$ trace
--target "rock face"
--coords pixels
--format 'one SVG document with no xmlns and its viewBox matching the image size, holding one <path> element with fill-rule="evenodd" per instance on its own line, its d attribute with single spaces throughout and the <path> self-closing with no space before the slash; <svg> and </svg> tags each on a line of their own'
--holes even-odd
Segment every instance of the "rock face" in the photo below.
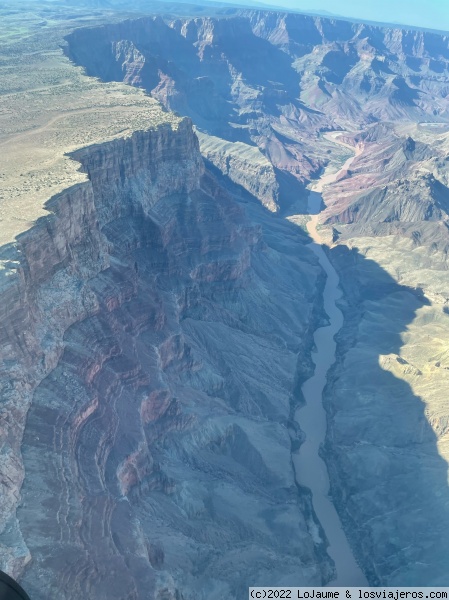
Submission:
<svg viewBox="0 0 449 600">
<path fill-rule="evenodd" d="M 327 384 L 328 435 L 325 449 L 334 498 L 353 547 L 372 585 L 446 585 L 449 530 L 447 471 L 449 444 L 447 436 L 448 411 L 444 391 L 447 387 L 448 288 L 447 279 L 449 184 L 447 170 L 449 105 L 447 94 L 449 43 L 448 36 L 273 12 L 243 11 L 233 18 L 150 18 L 89 30 L 79 30 L 68 36 L 68 54 L 90 74 L 143 87 L 167 107 L 190 116 L 203 133 L 202 146 L 205 156 L 220 171 L 240 186 L 247 170 L 246 189 L 266 198 L 268 208 L 290 214 L 304 212 L 303 186 L 326 166 L 336 171 L 347 157 L 350 148 L 357 149 L 358 157 L 323 194 L 326 208 L 321 220 L 335 246 L 330 252 L 346 296 L 341 305 L 346 321 L 338 336 L 337 361 Z M 245 164 L 249 144 L 261 152 L 273 167 L 273 174 L 256 175 Z M 332 129 L 346 129 L 337 146 Z M 301 200 L 291 206 L 295 195 Z"/>
<path fill-rule="evenodd" d="M 279 185 L 277 181 L 275 170 L 270 162 L 261 152 L 258 148 L 241 142 L 230 143 L 216 137 L 196 132 L 199 138 L 201 152 L 205 159 L 228 179 L 242 188 L 258 199 L 271 211 L 276 212 L 279 201 Z"/>
<path fill-rule="evenodd" d="M 151 17 L 98 28 L 78 29 L 67 37 L 67 53 L 76 63 L 85 66 L 87 73 L 107 81 L 121 81 L 144 88 L 171 110 L 190 116 L 201 131 L 229 142 L 240 142 L 258 147 L 274 167 L 281 193 L 271 200 L 279 207 L 286 208 L 301 196 L 304 183 L 316 176 L 328 161 L 325 150 L 318 142 L 320 132 L 327 129 L 366 127 L 374 122 L 383 121 L 436 119 L 448 112 L 447 79 L 449 72 L 449 37 L 430 33 L 378 27 L 304 15 L 255 11 L 240 11 L 232 17 L 174 18 Z M 222 169 L 222 160 L 217 156 L 216 166 Z M 234 155 L 243 148 L 234 147 Z"/>
<path fill-rule="evenodd" d="M 326 553 L 326 538 L 313 512 L 309 491 L 296 486 L 290 454 L 303 440 L 292 418 L 302 380 L 311 374 L 312 331 L 324 320 L 320 301 L 324 278 L 302 230 L 275 213 L 287 214 L 304 227 L 305 185 L 326 167 L 335 173 L 354 147 L 359 156 L 324 192 L 323 230 L 335 244 L 328 252 L 342 280 L 345 323 L 338 336 L 337 359 L 325 392 L 329 431 L 323 453 L 329 468 L 333 497 L 353 548 L 372 585 L 446 585 L 449 531 L 447 474 L 449 417 L 444 391 L 448 384 L 449 289 L 447 283 L 449 118 L 447 88 L 449 49 L 447 36 L 271 12 L 242 11 L 232 18 L 148 18 L 75 31 L 67 37 L 67 54 L 91 75 L 144 88 L 167 107 L 190 117 L 199 131 L 200 145 L 189 120 L 168 115 L 165 124 L 136 131 L 131 137 L 93 145 L 71 154 L 89 181 L 70 187 L 47 203 L 48 215 L 0 251 L 0 332 L 1 454 L 0 560 L 2 568 L 21 578 L 32 598 L 230 599 L 243 597 L 249 585 L 320 585 L 330 580 L 334 568 Z M 129 122 L 121 102 L 112 112 L 107 105 L 113 86 L 104 88 L 103 114 Z M 87 96 L 73 126 L 99 118 Z M 48 126 L 42 117 L 39 134 Z M 337 145 L 337 131 L 346 128 Z"/>
<path fill-rule="evenodd" d="M 2 482 L 9 502 L 2 504 L 2 561 L 17 575 L 32 556 L 22 580 L 32 598 L 239 598 L 250 584 L 288 583 L 320 584 L 328 580 L 332 570 L 307 491 L 296 487 L 290 456 L 293 432 L 289 424 L 300 381 L 310 372 L 309 345 L 317 317 L 317 297 L 323 280 L 315 260 L 305 247 L 306 237 L 288 223 L 280 221 L 271 236 L 282 241 L 277 249 L 205 169 L 189 120 L 182 120 L 177 128 L 168 125 L 74 153 L 90 182 L 74 186 L 48 204 L 54 216 L 42 219 L 18 240 L 9 283 L 2 291 L 2 393 L 12 418 L 6 441 L 9 480 Z M 253 210 L 263 219 L 264 209 L 254 202 Z M 15 519 L 14 511 L 21 483 L 21 499 Z M 21 449 L 19 443 L 27 414 Z"/>
<path fill-rule="evenodd" d="M 445 125 L 431 128 L 409 124 L 373 126 L 362 133 L 352 134 L 352 143 L 363 144 L 363 150 L 351 165 L 351 177 L 343 178 L 324 191 L 326 206 L 321 220 L 337 229 L 339 245 L 330 251 L 346 297 L 342 306 L 346 324 L 338 339 L 338 361 L 329 380 L 326 392 L 326 402 L 330 417 L 326 455 L 333 482 L 333 492 L 353 542 L 372 582 L 382 585 L 446 585 L 449 521 L 447 408 L 447 350 L 449 289 L 447 271 L 449 194 L 446 161 L 448 138 Z"/>
</svg>

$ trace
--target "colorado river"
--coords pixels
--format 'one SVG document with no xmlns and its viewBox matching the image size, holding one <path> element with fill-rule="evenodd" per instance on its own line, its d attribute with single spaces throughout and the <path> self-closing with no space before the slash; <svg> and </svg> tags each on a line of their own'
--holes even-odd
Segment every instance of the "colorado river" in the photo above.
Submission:
<svg viewBox="0 0 449 600">
<path fill-rule="evenodd" d="M 297 410 L 295 418 L 306 436 L 305 442 L 301 446 L 299 452 L 293 455 L 297 481 L 300 485 L 308 487 L 312 492 L 313 507 L 329 541 L 328 553 L 335 562 L 337 577 L 328 585 L 337 586 L 358 586 L 368 585 L 365 577 L 355 559 L 344 532 L 338 515 L 329 494 L 329 478 L 326 465 L 319 455 L 319 450 L 325 439 L 326 429 L 326 414 L 322 402 L 322 394 L 326 381 L 327 372 L 335 360 L 336 343 L 333 338 L 343 324 L 343 315 L 335 304 L 341 295 L 338 275 L 325 254 L 317 227 L 321 203 L 321 194 L 323 186 L 335 180 L 341 171 L 348 168 L 357 154 L 348 159 L 338 173 L 323 176 L 311 189 L 308 200 L 308 213 L 313 216 L 306 226 L 313 241 L 309 247 L 316 255 L 327 276 L 324 292 L 324 308 L 329 318 L 330 326 L 318 328 L 314 334 L 315 350 L 312 354 L 312 359 L 315 365 L 314 375 L 303 384 L 302 389 L 306 404 Z M 340 143 L 334 137 L 332 141 Z"/>
</svg>

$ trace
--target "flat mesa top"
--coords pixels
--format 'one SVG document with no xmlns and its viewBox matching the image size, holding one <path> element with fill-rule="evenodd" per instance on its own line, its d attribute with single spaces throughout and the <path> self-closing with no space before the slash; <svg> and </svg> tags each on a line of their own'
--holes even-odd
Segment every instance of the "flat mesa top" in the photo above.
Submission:
<svg viewBox="0 0 449 600">
<path fill-rule="evenodd" d="M 13 242 L 16 236 L 30 228 L 38 218 L 49 213 L 43 206 L 51 197 L 77 183 L 86 181 L 86 175 L 78 171 L 80 164 L 65 155 L 82 147 L 130 136 L 134 131 L 151 129 L 165 123 L 176 129 L 181 119 L 170 113 L 164 112 L 160 105 L 141 90 L 119 83 L 104 83 L 84 75 L 82 69 L 73 65 L 63 52 L 64 35 L 74 28 L 74 24 L 56 19 L 43 21 L 39 14 L 0 9 L 0 246 Z M 83 24 L 88 25 L 100 21 L 97 17 Z"/>
</svg>

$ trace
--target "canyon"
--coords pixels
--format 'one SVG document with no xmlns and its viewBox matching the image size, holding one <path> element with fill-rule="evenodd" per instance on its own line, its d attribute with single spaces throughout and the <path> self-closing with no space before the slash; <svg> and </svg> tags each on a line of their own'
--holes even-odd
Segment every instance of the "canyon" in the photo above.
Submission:
<svg viewBox="0 0 449 600">
<path fill-rule="evenodd" d="M 249 585 L 446 585 L 449 548 L 448 429 L 449 285 L 447 275 L 449 187 L 449 35 L 278 12 L 221 7 L 135 4 L 135 13 L 100 2 L 70 7 L 57 2 L 17 9 L 2 3 L 0 145 L 6 150 L 0 161 L 0 410 L 0 567 L 19 580 L 33 599 L 60 598 L 189 600 L 245 597 Z"/>
<path fill-rule="evenodd" d="M 323 306 L 330 323 L 317 329 L 314 334 L 314 349 L 312 356 L 314 367 L 313 376 L 304 382 L 301 389 L 306 404 L 297 409 L 295 419 L 305 435 L 305 439 L 293 460 L 298 483 L 312 491 L 313 507 L 324 530 L 329 543 L 327 551 L 335 563 L 337 578 L 331 582 L 333 586 L 364 586 L 369 585 L 352 552 L 332 500 L 329 496 L 330 484 L 326 464 L 320 454 L 320 450 L 326 439 L 326 412 L 323 405 L 323 391 L 329 369 L 335 362 L 335 353 L 336 349 L 335 336 L 343 324 L 343 315 L 336 305 L 341 296 L 338 276 L 322 247 L 323 242 L 317 230 L 318 218 L 322 204 L 322 191 L 324 186 L 337 180 L 341 172 L 350 167 L 357 154 L 346 161 L 338 172 L 328 175 L 324 172 L 320 180 L 311 186 L 308 201 L 308 213 L 313 216 L 307 224 L 307 230 L 312 240 L 310 246 L 326 274 L 326 282 L 323 292 Z"/>
</svg>

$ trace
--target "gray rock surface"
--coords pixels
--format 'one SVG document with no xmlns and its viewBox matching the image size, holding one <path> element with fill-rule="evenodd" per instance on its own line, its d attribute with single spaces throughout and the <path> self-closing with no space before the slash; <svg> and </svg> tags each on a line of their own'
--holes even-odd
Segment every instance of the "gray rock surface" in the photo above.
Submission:
<svg viewBox="0 0 449 600">
<path fill-rule="evenodd" d="M 21 449 L 25 473 L 17 517 L 8 539 L 16 545 L 21 533 L 31 558 L 22 581 L 33 598 L 124 598 L 165 597 L 239 598 L 249 584 L 295 583 L 320 584 L 328 579 L 333 568 L 325 553 L 326 539 L 317 542 L 309 495 L 296 487 L 291 460 L 291 434 L 288 427 L 298 382 L 310 369 L 308 354 L 321 276 L 315 259 L 305 247 L 306 237 L 285 222 L 276 235 L 291 237 L 281 252 L 265 242 L 258 226 L 249 222 L 231 198 L 205 170 L 189 120 L 184 120 L 175 131 L 169 126 L 134 134 L 130 139 L 87 148 L 73 154 L 89 177 L 89 184 L 79 184 L 51 202 L 52 215 L 21 236 L 17 252 L 21 255 L 14 301 L 8 301 L 5 322 L 11 324 L 1 344 L 16 347 L 17 361 L 40 359 L 39 378 L 20 371 L 9 402 L 28 415 Z M 17 395 L 23 387 L 29 392 L 18 405 Z M 24 317 L 30 321 L 22 343 Z M 23 311 L 19 322 L 12 309 Z"/>
</svg>

